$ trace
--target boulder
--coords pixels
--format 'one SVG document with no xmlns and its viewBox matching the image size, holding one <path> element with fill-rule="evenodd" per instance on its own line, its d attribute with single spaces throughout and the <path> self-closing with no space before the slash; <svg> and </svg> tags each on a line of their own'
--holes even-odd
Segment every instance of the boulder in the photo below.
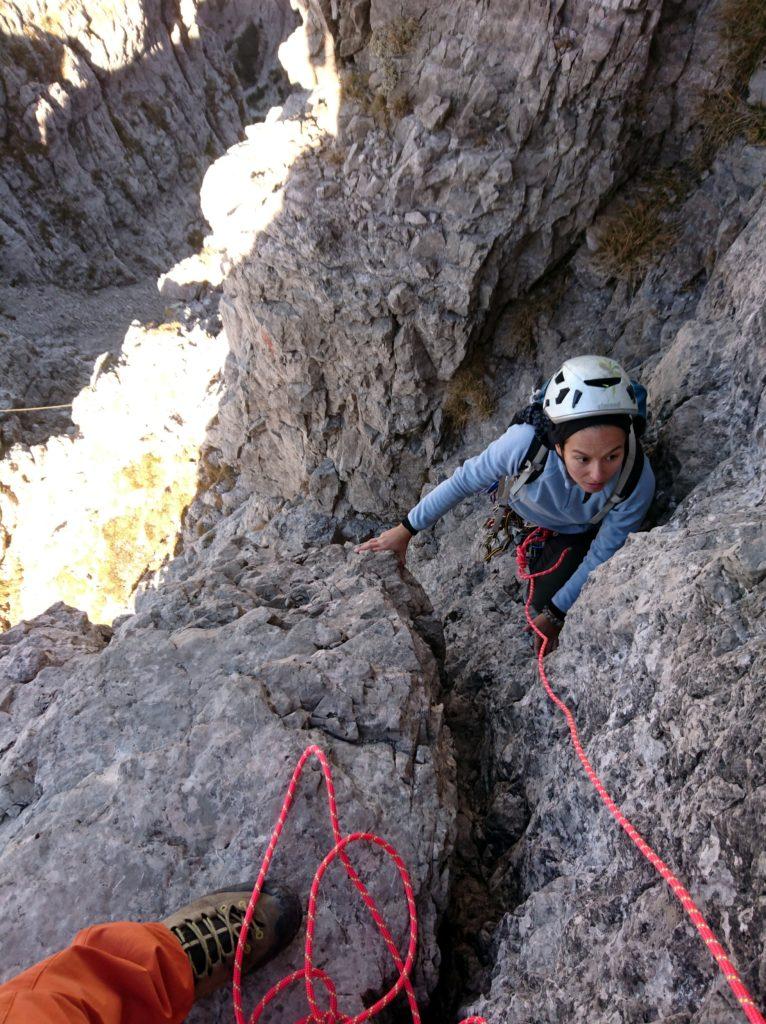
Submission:
<svg viewBox="0 0 766 1024">
<path fill-rule="evenodd" d="M 21 688 L 10 709 L 0 767 L 0 897 L 11 921 L 3 977 L 65 944 L 76 929 L 98 919 L 158 919 L 195 894 L 255 875 L 297 757 L 311 743 L 321 744 L 332 761 L 342 829 L 376 831 L 395 845 L 412 874 L 421 925 L 416 983 L 422 995 L 435 986 L 439 963 L 436 930 L 449 882 L 448 861 L 454 825 L 454 765 L 440 710 L 439 629 L 423 593 L 390 555 L 357 557 L 346 544 L 315 545 L 326 529 L 326 517 L 299 511 L 264 531 L 250 531 L 247 509 L 174 564 L 164 585 L 140 601 L 137 615 L 123 622 L 106 650 L 61 667 L 47 666 Z M 393 968 L 361 901 L 341 872 L 333 869 L 321 896 L 317 963 L 334 977 L 343 1010 L 353 1014 L 363 1009 L 362 996 L 388 988 Z M 276 858 L 272 872 L 296 888 L 304 905 L 312 874 L 331 844 L 325 797 L 318 769 L 309 767 Z M 372 850 L 359 848 L 351 858 L 369 885 L 399 943 L 406 935 L 406 905 L 396 871 Z M 259 990 L 302 962 L 297 943 L 258 977 Z M 211 1022 L 230 1018 L 228 996 L 195 1009 L 192 1020 Z M 285 998 L 295 1012 L 304 997 L 300 989 Z M 32 863 L 36 885 L 27 885 Z"/>
</svg>

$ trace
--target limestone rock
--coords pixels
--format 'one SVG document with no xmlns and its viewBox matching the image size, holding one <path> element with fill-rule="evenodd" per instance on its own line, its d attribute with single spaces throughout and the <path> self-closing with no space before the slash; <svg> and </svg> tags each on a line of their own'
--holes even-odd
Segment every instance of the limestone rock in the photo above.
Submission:
<svg viewBox="0 0 766 1024">
<path fill-rule="evenodd" d="M 8 283 L 46 281 L 94 288 L 162 271 L 171 259 L 195 246 L 199 227 L 199 181 L 212 159 L 236 141 L 246 111 L 236 70 L 242 74 L 248 94 L 259 88 L 263 99 L 284 94 L 275 51 L 294 17 L 286 0 L 273 0 L 256 16 L 241 3 L 218 5 L 193 2 L 170 8 L 156 0 L 142 5 L 91 11 L 85 3 L 61 5 L 35 0 L 22 9 L 8 6 L 0 14 L 3 51 L 0 130 L 0 242 Z"/>
<path fill-rule="evenodd" d="M 75 929 L 92 921 L 113 918 L 156 919 L 195 893 L 255 874 L 297 756 L 312 741 L 323 745 L 333 762 L 342 829 L 376 831 L 397 846 L 412 875 L 421 922 L 417 980 L 421 994 L 435 985 L 439 959 L 435 928 L 444 905 L 454 813 L 453 766 L 447 733 L 441 727 L 439 666 L 431 646 L 433 614 L 421 591 L 389 555 L 358 558 L 346 544 L 304 545 L 304 539 L 321 535 L 324 520 L 303 514 L 267 531 L 250 531 L 247 507 L 173 565 L 167 582 L 140 602 L 137 616 L 125 621 L 105 651 L 61 668 L 49 668 L 21 688 L 9 712 L 12 741 L 0 760 L 1 899 L 15 930 L 3 963 L 4 976 L 64 944 Z M 391 965 L 358 897 L 339 872 L 332 872 L 322 893 L 317 965 L 329 969 L 346 1012 L 359 1012 L 362 994 L 387 988 Z M 311 876 L 331 844 L 325 799 L 317 769 L 309 769 L 272 869 L 306 898 Z M 395 869 L 361 847 L 352 856 L 400 942 L 405 934 L 406 906 Z M 258 977 L 259 989 L 298 965 L 302 956 L 296 944 Z M 190 1019 L 207 1023 L 230 1018 L 227 993 L 219 1003 L 200 1004 Z M 293 1017 L 304 996 L 298 990 L 286 998 Z M 26 883 L 33 863 L 36 883 L 32 890 Z"/>
<path fill-rule="evenodd" d="M 129 286 L 105 288 L 95 293 L 48 285 L 20 287 L 0 286 L 0 408 L 22 408 L 69 404 L 94 374 L 94 361 L 118 357 L 128 325 L 137 318 L 147 321 L 161 319 L 163 308 L 152 281 Z M 42 444 L 52 435 L 75 431 L 70 410 L 62 409 L 0 416 L 0 453 L 6 453 L 16 442 L 29 445 Z"/>
<path fill-rule="evenodd" d="M 572 245 L 608 193 L 653 144 L 676 129 L 671 108 L 657 108 L 637 150 L 639 93 L 648 74 L 652 79 L 647 105 L 678 89 L 691 51 L 704 49 L 712 69 L 723 61 L 695 17 L 686 20 L 658 3 L 568 5 L 566 12 L 522 9 L 495 18 L 480 8 L 413 3 L 401 11 L 380 0 L 369 5 L 300 3 L 309 35 L 321 52 L 325 81 L 316 84 L 298 121 L 283 114 L 209 170 L 203 191 L 203 208 L 218 242 L 232 257 L 221 311 L 233 348 L 226 375 L 228 399 L 210 443 L 239 474 L 232 502 L 255 490 L 270 507 L 306 491 L 309 475 L 328 457 L 338 470 L 342 497 L 354 510 L 395 515 L 412 503 L 422 484 L 421 466 L 442 439 L 438 410 L 446 385 L 500 307 L 523 292 Z M 653 39 L 667 57 L 662 75 L 650 62 Z M 280 51 L 284 62 L 305 51 L 296 37 Z M 266 147 L 284 163 L 276 174 L 262 166 Z M 250 431 L 255 409 L 266 425 L 254 436 Z"/>
<path fill-rule="evenodd" d="M 59 602 L 31 621 L 23 621 L 0 635 L 0 691 L 8 685 L 30 683 L 44 667 L 63 665 L 78 655 L 99 652 L 111 638 L 111 628 L 93 625 L 84 613 Z"/>
<path fill-rule="evenodd" d="M 639 831 L 673 867 L 727 947 L 760 1005 L 765 995 L 760 936 L 764 929 L 759 824 L 763 816 L 764 769 L 757 753 L 765 722 L 759 687 L 766 647 L 763 594 L 764 450 L 764 201 L 762 188 L 740 187 L 754 156 L 739 142 L 723 153 L 680 210 L 681 232 L 641 283 L 632 287 L 596 274 L 586 245 L 526 310 L 532 325 L 511 308 L 500 324 L 488 357 L 487 371 L 499 380 L 505 370 L 514 376 L 493 421 L 471 425 L 470 444 L 430 471 L 433 483 L 502 431 L 513 405 L 564 356 L 583 347 L 619 356 L 649 388 L 651 453 L 661 488 L 649 525 L 664 524 L 630 539 L 625 548 L 594 573 L 567 618 L 560 651 L 545 662 L 554 689 L 572 708 L 596 771 Z M 729 1021 L 737 1012 L 716 966 L 672 895 L 601 807 L 569 744 L 566 726 L 541 689 L 522 628 L 521 591 L 510 556 L 483 565 L 477 535 L 487 500 L 476 497 L 414 540 L 412 566 L 445 623 L 450 694 L 444 710 L 468 786 L 461 793 L 456 875 L 448 921 L 452 940 L 447 975 L 466 979 L 454 995 L 490 1019 L 555 1022 L 568 1019 Z M 710 254 L 724 222 L 732 224 L 730 240 Z"/>
<path fill-rule="evenodd" d="M 748 103 L 761 106 L 766 106 L 766 63 L 763 61 L 753 74 L 749 82 L 748 91 Z"/>
</svg>

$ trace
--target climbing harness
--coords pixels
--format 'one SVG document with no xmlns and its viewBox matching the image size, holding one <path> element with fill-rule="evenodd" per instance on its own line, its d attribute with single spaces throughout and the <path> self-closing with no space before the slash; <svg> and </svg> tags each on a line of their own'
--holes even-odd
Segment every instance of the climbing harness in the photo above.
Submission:
<svg viewBox="0 0 766 1024">
<path fill-rule="evenodd" d="M 529 610 L 533 599 L 535 578 L 554 572 L 559 566 L 569 549 L 564 550 L 556 564 L 549 569 L 536 573 L 529 572 L 527 564 L 527 548 L 541 538 L 534 536 L 539 533 L 544 542 L 551 533 L 541 528 L 530 534 L 516 551 L 519 575 L 530 584 L 525 606 L 525 614 L 530 627 L 542 642 L 537 656 L 538 669 L 542 684 L 547 695 L 565 717 L 575 751 L 588 777 L 608 811 L 643 855 L 667 883 L 694 925 L 713 958 L 717 963 L 748 1020 L 753 1024 L 766 1024 L 766 1020 L 759 1010 L 724 948 L 715 936 L 687 890 L 671 870 L 640 835 L 613 800 L 593 768 L 581 744 L 574 716 L 569 708 L 554 692 L 548 679 L 543 663 L 549 640 L 535 625 Z"/>
<path fill-rule="evenodd" d="M 535 528 L 530 524 L 526 524 L 514 510 L 497 498 L 490 516 L 484 523 L 485 537 L 483 544 L 484 552 L 483 560 L 488 563 L 494 557 L 505 552 L 509 547 L 521 544 L 530 531 Z"/>
<path fill-rule="evenodd" d="M 235 956 L 233 987 L 233 1001 L 237 1024 L 245 1024 L 241 996 L 242 962 L 249 929 L 267 873 L 296 792 L 298 781 L 309 758 L 316 757 L 322 769 L 327 795 L 334 845 L 316 870 L 310 891 L 303 968 L 287 976 L 271 988 L 258 1004 L 251 1015 L 250 1024 L 256 1024 L 268 1004 L 279 994 L 298 980 L 303 979 L 310 1010 L 297 1024 L 359 1024 L 372 1018 L 391 1003 L 401 990 L 405 992 L 414 1024 L 420 1024 L 421 1019 L 410 977 L 415 958 L 417 942 L 417 916 L 412 885 L 404 862 L 391 844 L 373 833 L 357 832 L 342 837 L 339 824 L 334 785 L 328 760 L 321 748 L 313 744 L 303 752 L 294 770 L 262 863 L 244 919 Z M 327 973 L 313 966 L 312 961 L 318 890 L 325 871 L 336 858 L 340 859 L 348 875 L 368 909 L 390 953 L 399 974 L 393 987 L 368 1009 L 352 1017 L 339 1012 L 335 985 Z M 348 859 L 346 848 L 356 842 L 366 842 L 378 846 L 393 860 L 403 885 L 409 915 L 409 938 L 406 956 L 403 960 L 374 900 Z M 329 1009 L 324 1011 L 318 1006 L 313 983 L 315 979 L 323 983 L 329 998 Z M 483 1017 L 467 1017 L 461 1024 L 487 1024 Z"/>
</svg>

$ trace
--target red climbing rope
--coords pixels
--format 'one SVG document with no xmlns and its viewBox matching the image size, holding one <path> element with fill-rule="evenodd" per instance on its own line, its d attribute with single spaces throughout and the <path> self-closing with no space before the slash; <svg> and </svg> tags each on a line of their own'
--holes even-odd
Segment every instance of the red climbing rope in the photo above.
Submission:
<svg viewBox="0 0 766 1024">
<path fill-rule="evenodd" d="M 311 745 L 303 752 L 292 775 L 283 804 L 262 862 L 241 930 L 235 957 L 233 988 L 233 1000 L 237 1024 L 245 1023 L 241 1000 L 242 958 L 255 909 L 278 842 L 294 798 L 298 782 L 307 761 L 312 756 L 317 758 L 322 768 L 327 794 L 334 845 L 317 869 L 310 889 L 303 968 L 289 975 L 273 986 L 257 1005 L 250 1018 L 250 1024 L 256 1024 L 268 1004 L 278 995 L 296 981 L 304 979 L 307 999 L 311 1012 L 295 1024 L 359 1024 L 379 1014 L 403 989 L 407 997 L 414 1024 L 420 1024 L 421 1019 L 410 977 L 415 958 L 417 941 L 417 917 L 412 885 L 405 865 L 398 853 L 387 841 L 371 833 L 354 833 L 343 837 L 340 831 L 332 773 L 326 755 L 317 745 Z M 338 1008 L 335 984 L 325 972 L 313 966 L 312 960 L 316 922 L 316 903 L 321 880 L 328 867 L 336 858 L 340 859 L 371 915 L 390 953 L 399 974 L 393 987 L 368 1009 L 353 1017 L 341 1013 Z M 406 956 L 403 960 L 374 900 L 348 859 L 346 848 L 354 842 L 368 842 L 381 848 L 393 861 L 401 879 L 408 907 L 409 925 L 409 942 Z M 320 980 L 329 996 L 329 1008 L 325 1012 L 317 1005 L 313 981 Z M 461 1024 L 487 1024 L 482 1017 L 468 1017 Z"/>
<path fill-rule="evenodd" d="M 527 547 L 548 538 L 550 531 L 539 528 L 531 532 L 517 549 L 517 563 L 521 578 L 530 582 L 525 608 L 528 624 L 542 642 L 537 655 L 539 673 L 544 688 L 549 698 L 560 710 L 566 719 L 575 751 L 587 775 L 609 812 L 645 857 L 668 884 L 694 925 L 713 958 L 717 963 L 748 1020 L 753 1024 L 766 1024 L 766 1020 L 760 1012 L 724 948 L 715 936 L 687 890 L 671 870 L 642 837 L 614 802 L 593 768 L 581 744 L 574 716 L 568 707 L 554 692 L 546 674 L 543 662 L 549 639 L 535 626 L 529 610 L 533 598 L 535 578 L 555 572 L 570 549 L 565 549 L 554 566 L 538 573 L 529 573 L 527 566 Z"/>
</svg>

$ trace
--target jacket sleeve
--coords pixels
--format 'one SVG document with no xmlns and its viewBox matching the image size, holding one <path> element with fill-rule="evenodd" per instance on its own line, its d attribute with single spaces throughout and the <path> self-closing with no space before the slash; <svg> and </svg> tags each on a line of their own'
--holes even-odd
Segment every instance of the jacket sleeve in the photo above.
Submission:
<svg viewBox="0 0 766 1024">
<path fill-rule="evenodd" d="M 654 494 L 655 486 L 655 477 L 646 458 L 643 471 L 634 491 L 626 500 L 610 511 L 604 519 L 586 556 L 575 572 L 553 597 L 552 604 L 563 612 L 568 611 L 578 596 L 589 574 L 599 565 L 606 561 L 618 550 L 622 547 L 629 534 L 639 529 L 645 517 Z"/>
<path fill-rule="evenodd" d="M 448 478 L 423 498 L 408 514 L 408 519 L 415 530 L 422 530 L 434 524 L 439 518 L 465 498 L 488 488 L 504 475 L 515 475 L 534 438 L 533 427 L 523 424 L 512 425 L 500 438 L 493 442 L 479 455 L 469 459 Z"/>
</svg>

